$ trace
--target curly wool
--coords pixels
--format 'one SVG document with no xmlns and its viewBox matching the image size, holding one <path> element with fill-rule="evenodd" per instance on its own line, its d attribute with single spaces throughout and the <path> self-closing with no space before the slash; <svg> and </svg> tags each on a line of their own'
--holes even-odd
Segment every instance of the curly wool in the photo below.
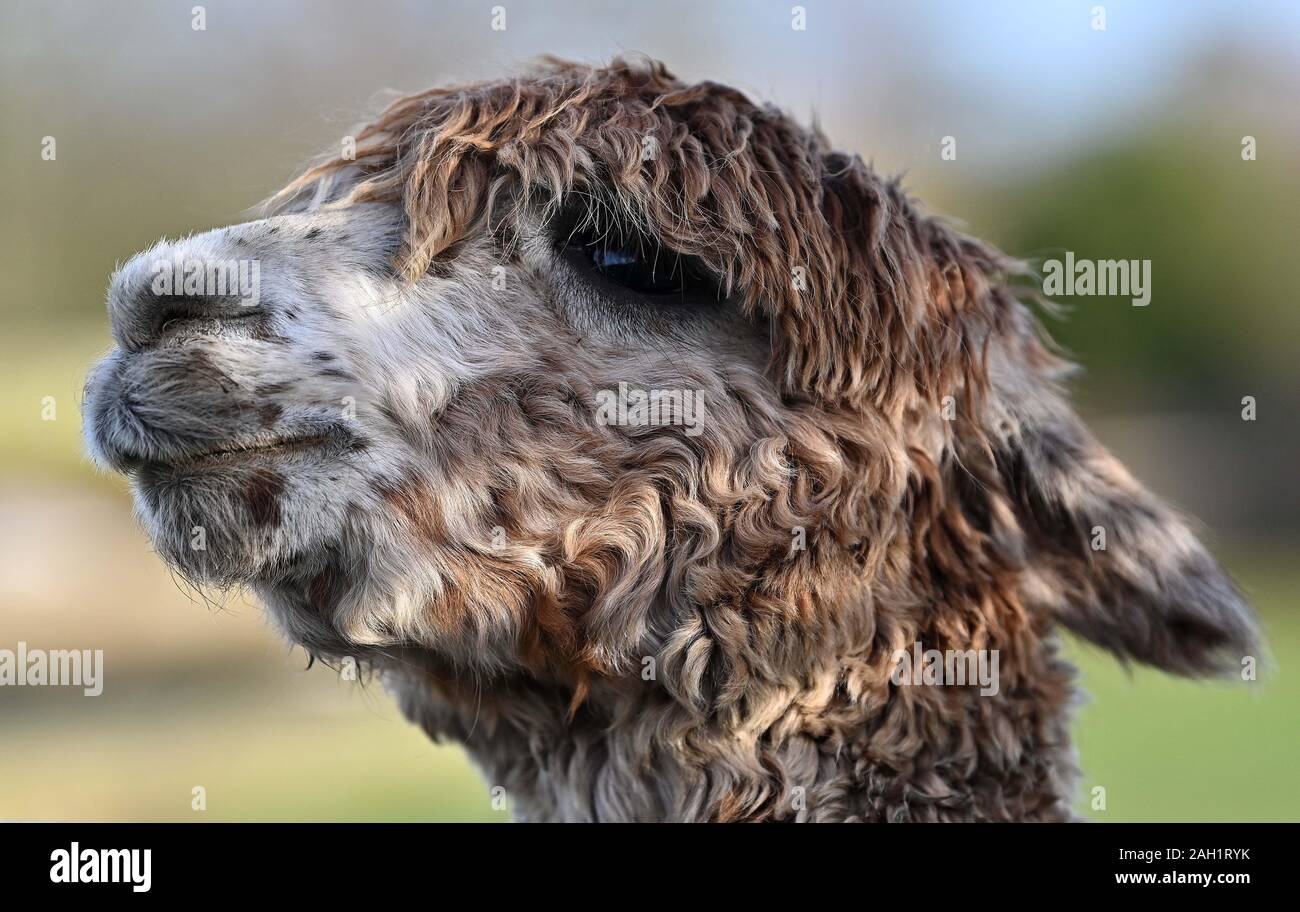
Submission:
<svg viewBox="0 0 1300 912">
<path fill-rule="evenodd" d="M 468 385 L 441 415 L 430 449 L 456 497 L 418 473 L 376 487 L 395 523 L 440 566 L 442 596 L 404 650 L 379 655 L 408 714 L 433 736 L 462 742 L 526 820 L 1068 820 L 1076 773 L 1067 730 L 1073 671 L 1057 654 L 1054 629 L 1062 624 L 1121 655 L 1184 674 L 1230 668 L 1251 646 L 1250 611 L 1178 516 L 1139 486 L 1074 417 L 1059 384 L 1070 367 L 1053 353 L 1028 307 L 1019 263 L 919 212 L 900 188 L 780 113 L 716 83 L 681 84 L 659 63 L 621 60 L 597 69 L 553 60 L 518 78 L 404 96 L 358 134 L 355 160 L 327 159 L 287 186 L 271 204 L 279 211 L 378 202 L 400 204 L 407 219 L 396 266 L 410 283 L 455 257 L 465 240 L 492 233 L 509 252 L 521 214 L 584 199 L 588 221 L 643 233 L 708 265 L 773 337 L 769 378 L 699 376 L 712 404 L 711 433 L 693 441 L 662 427 L 616 433 L 592 425 L 579 355 L 559 342 L 539 355 L 552 372 Z M 896 650 L 997 649 L 1001 680 L 996 696 L 963 687 L 900 687 L 890 679 Z M 510 655 L 473 680 L 439 648 L 439 635 L 472 628 L 481 653 L 494 656 L 507 629 Z M 332 609 L 347 585 L 318 578 L 311 610 Z M 473 543 L 498 525 L 515 548 L 499 554 Z M 1112 549 L 1094 552 L 1087 533 L 1099 524 L 1111 530 Z M 298 637 L 323 651 L 346 649 L 325 634 L 314 642 L 302 627 Z M 353 598 L 351 611 L 363 620 L 375 606 Z"/>
</svg>

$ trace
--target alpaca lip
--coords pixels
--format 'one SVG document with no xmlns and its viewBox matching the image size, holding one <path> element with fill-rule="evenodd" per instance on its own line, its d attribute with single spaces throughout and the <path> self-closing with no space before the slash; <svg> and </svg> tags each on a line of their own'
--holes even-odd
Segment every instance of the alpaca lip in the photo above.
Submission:
<svg viewBox="0 0 1300 912">
<path fill-rule="evenodd" d="M 193 468 L 204 464 L 219 463 L 233 463 L 264 456 L 286 454 L 319 448 L 339 441 L 339 434 L 327 431 L 323 431 L 293 436 L 283 437 L 265 441 L 248 441 L 188 454 L 173 459 L 149 461 L 151 465 L 173 469 Z"/>
</svg>

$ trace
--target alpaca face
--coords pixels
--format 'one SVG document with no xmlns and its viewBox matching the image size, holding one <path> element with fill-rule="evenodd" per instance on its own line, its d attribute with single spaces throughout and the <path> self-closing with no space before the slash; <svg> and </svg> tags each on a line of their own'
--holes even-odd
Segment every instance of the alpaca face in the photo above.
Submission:
<svg viewBox="0 0 1300 912">
<path fill-rule="evenodd" d="M 779 397 L 764 373 L 770 352 L 765 335 L 699 266 L 580 224 L 571 214 L 520 210 L 503 245 L 500 231 L 469 238 L 413 285 L 392 271 L 404 218 L 391 204 L 361 205 L 279 216 L 158 244 L 130 260 L 113 278 L 107 302 L 117 347 L 90 372 L 85 405 L 87 440 L 100 465 L 130 474 L 140 514 L 160 554 L 183 573 L 204 584 L 253 584 L 294 638 L 321 654 L 338 655 L 416 645 L 479 664 L 514 662 L 538 595 L 564 571 L 556 531 L 599 518 L 612 492 L 645 464 L 651 444 L 694 473 L 705 432 L 716 438 L 715 420 L 741 428 L 744 407 L 775 413 Z"/>
<path fill-rule="evenodd" d="M 556 63 L 530 77 L 406 96 L 357 136 L 356 158 L 323 161 L 277 196 L 273 217 L 160 245 L 130 261 L 113 280 L 108 305 L 117 346 L 87 381 L 86 434 L 100 464 L 132 474 L 140 512 L 161 555 L 198 581 L 253 586 L 291 639 L 319 655 L 359 657 L 403 673 L 423 702 L 408 710 L 434 731 L 474 730 L 485 671 L 517 695 L 531 687 L 628 709 L 634 696 L 702 718 L 727 712 L 809 722 L 819 744 L 849 743 L 867 715 L 888 714 L 875 746 L 911 743 L 906 705 L 890 698 L 888 658 L 896 648 L 969 648 L 973 639 L 1003 652 L 1005 690 L 1057 719 L 1068 693 L 1049 646 L 1057 622 L 1121 654 L 1187 674 L 1234 666 L 1252 641 L 1250 610 L 1180 517 L 1129 477 L 1072 413 L 1060 384 L 1069 367 L 1044 346 L 1018 263 L 917 210 L 899 187 L 780 114 L 717 84 L 682 85 L 659 66 L 618 63 L 600 70 Z M 953 691 L 936 711 L 951 721 L 973 717 L 965 695 Z M 745 759 L 745 770 L 787 765 Z"/>
</svg>

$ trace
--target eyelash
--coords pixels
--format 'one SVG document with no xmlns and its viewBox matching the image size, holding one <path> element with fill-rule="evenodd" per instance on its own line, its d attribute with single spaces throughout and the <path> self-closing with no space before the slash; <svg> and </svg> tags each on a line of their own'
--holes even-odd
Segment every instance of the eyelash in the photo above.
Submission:
<svg viewBox="0 0 1300 912">
<path fill-rule="evenodd" d="M 566 258 L 573 266 L 599 281 L 644 299 L 661 300 L 692 298 L 722 300 L 717 281 L 699 261 L 664 248 L 653 240 L 638 235 L 607 231 L 598 232 L 575 220 L 567 222 L 571 227 L 556 234 Z"/>
</svg>

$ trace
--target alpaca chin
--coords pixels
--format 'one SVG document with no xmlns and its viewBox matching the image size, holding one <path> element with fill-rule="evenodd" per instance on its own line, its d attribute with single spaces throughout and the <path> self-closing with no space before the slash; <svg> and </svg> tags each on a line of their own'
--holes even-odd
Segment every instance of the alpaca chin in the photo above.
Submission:
<svg viewBox="0 0 1300 912">
<path fill-rule="evenodd" d="M 280 550 L 282 537 L 280 501 L 284 490 L 284 476 L 272 468 L 237 466 L 199 472 L 165 467 L 142 468 L 133 482 L 137 509 L 159 554 L 181 573 L 195 582 L 220 586 L 231 586 L 255 577 Z"/>
</svg>

